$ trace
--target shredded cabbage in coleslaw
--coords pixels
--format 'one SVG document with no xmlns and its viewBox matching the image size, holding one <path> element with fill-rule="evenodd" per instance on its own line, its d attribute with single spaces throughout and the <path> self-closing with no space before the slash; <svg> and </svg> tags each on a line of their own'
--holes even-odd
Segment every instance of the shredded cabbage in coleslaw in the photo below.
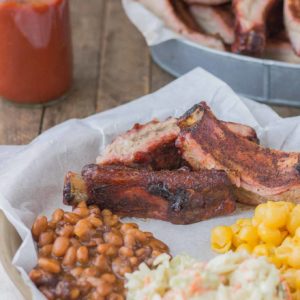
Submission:
<svg viewBox="0 0 300 300">
<path fill-rule="evenodd" d="M 126 274 L 127 281 L 126 286 L 128 290 L 127 299 L 130 300 L 229 300 L 248 300 L 283 300 L 287 298 L 283 287 L 280 280 L 280 274 L 274 265 L 267 262 L 265 258 L 261 257 L 255 258 L 250 256 L 245 252 L 229 253 L 218 256 L 207 263 L 200 262 L 186 255 L 181 255 L 177 256 L 172 259 L 167 254 L 163 254 L 157 257 L 154 263 L 156 268 L 152 270 L 144 263 L 140 265 L 138 270 L 130 274 Z"/>
</svg>

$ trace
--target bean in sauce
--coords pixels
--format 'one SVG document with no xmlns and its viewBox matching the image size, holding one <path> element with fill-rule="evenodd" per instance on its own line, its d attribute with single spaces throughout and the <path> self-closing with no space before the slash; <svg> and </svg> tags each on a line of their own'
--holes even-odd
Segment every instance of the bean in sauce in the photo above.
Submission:
<svg viewBox="0 0 300 300">
<path fill-rule="evenodd" d="M 32 227 L 32 236 L 37 243 L 38 253 L 38 264 L 29 274 L 31 279 L 45 296 L 49 300 L 74 300 L 78 299 L 87 300 L 120 300 L 125 299 L 124 278 L 125 273 L 135 271 L 139 264 L 144 262 L 151 267 L 153 261 L 158 254 L 170 252 L 168 247 L 162 242 L 154 238 L 150 232 L 141 232 L 135 223 L 122 223 L 117 216 L 107 209 L 101 210 L 96 206 L 87 206 L 85 202 L 81 202 L 70 212 L 65 212 L 58 208 L 52 215 L 52 219 L 48 221 L 46 217 L 41 216 L 36 219 Z"/>
</svg>

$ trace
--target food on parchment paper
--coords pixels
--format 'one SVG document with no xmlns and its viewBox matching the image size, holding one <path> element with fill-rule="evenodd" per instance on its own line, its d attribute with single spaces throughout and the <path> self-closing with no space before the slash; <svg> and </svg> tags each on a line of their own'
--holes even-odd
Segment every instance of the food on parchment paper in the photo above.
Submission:
<svg viewBox="0 0 300 300">
<path fill-rule="evenodd" d="M 120 223 L 118 216 L 114 215 L 108 210 L 101 210 L 95 206 L 87 206 L 83 201 L 69 213 L 57 208 L 50 220 L 43 216 L 38 217 L 32 227 L 32 235 L 37 244 L 38 252 L 38 264 L 29 274 L 30 278 L 44 295 L 49 299 L 72 300 L 109 299 L 120 300 L 125 299 L 124 275 L 137 269 L 138 265 L 142 262 L 151 267 L 155 258 L 163 253 L 168 253 L 168 247 L 162 242 L 154 238 L 151 233 L 140 231 L 137 225 L 132 223 Z"/>
<path fill-rule="evenodd" d="M 156 15 L 163 20 L 166 25 L 167 26 L 174 31 L 181 34 L 187 38 L 205 46 L 216 49 L 221 50 L 225 50 L 224 46 L 221 40 L 213 36 L 208 35 L 202 32 L 201 28 L 199 26 L 192 16 L 187 8 L 187 6 L 184 2 L 176 0 L 133 0 L 142 4 Z"/>
<path fill-rule="evenodd" d="M 163 20 L 169 28 L 195 42 L 211 48 L 231 50 L 232 52 L 265 58 L 265 50 L 269 43 L 276 43 L 277 39 L 277 33 L 284 31 L 288 38 L 287 42 L 293 46 L 295 55 L 300 56 L 300 2 L 297 0 L 235 0 L 231 1 L 221 0 L 166 0 L 162 1 L 140 0 L 139 2 Z M 277 56 L 274 52 L 273 58 L 281 60 L 287 58 L 287 62 L 299 62 L 296 60 L 291 60 L 289 55 L 287 56 L 280 53 Z M 273 47 L 272 51 L 281 51 L 282 48 Z M 201 38 L 195 38 L 198 34 Z"/>
<path fill-rule="evenodd" d="M 269 200 L 283 200 L 295 202 L 299 201 L 300 189 L 300 153 L 285 152 L 258 146 L 256 133 L 251 127 L 235 123 L 220 121 L 213 114 L 204 101 L 189 109 L 180 119 L 170 118 L 163 122 L 153 121 L 143 125 L 135 125 L 133 129 L 117 137 L 106 149 L 96 164 L 84 166 L 81 176 L 70 171 L 65 178 L 64 195 L 64 203 L 72 206 L 81 201 L 86 201 L 90 204 L 96 204 L 103 208 L 107 208 L 122 216 L 162 219 L 177 224 L 189 224 L 220 215 L 227 215 L 235 210 L 235 198 L 242 203 L 254 205 Z"/>
<path fill-rule="evenodd" d="M 292 152 L 286 152 L 265 148 L 239 136 L 231 131 L 221 122 L 215 117 L 204 101 L 195 106 L 179 120 L 180 133 L 175 145 L 180 148 L 183 157 L 195 171 L 204 168 L 221 170 L 225 171 L 233 183 L 236 187 L 235 191 L 239 201 L 246 204 L 257 204 L 271 200 L 284 200 L 294 202 L 300 202 L 300 153 Z"/>
<path fill-rule="evenodd" d="M 203 300 L 215 300 L 219 299 L 234 300 L 258 299 L 263 300 L 290 300 L 290 292 L 286 282 L 281 279 L 279 270 L 273 265 L 267 262 L 265 258 L 261 257 L 258 258 L 252 257 L 246 253 L 233 253 L 231 252 L 214 258 L 207 262 L 201 262 L 185 255 L 179 255 L 171 259 L 167 254 L 163 254 L 156 258 L 154 262 L 156 268 L 151 269 L 142 264 L 137 271 L 125 275 L 128 280 L 126 284 L 128 290 L 127 299 L 130 300 L 145 299 L 152 300 L 171 300 L 175 299 L 182 300 L 186 299 Z"/>
<path fill-rule="evenodd" d="M 256 208 L 253 217 L 248 219 L 240 219 L 230 226 L 218 226 L 213 229 L 211 233 L 211 246 L 213 250 L 219 253 L 224 253 L 230 250 L 237 251 L 245 250 L 254 256 L 264 256 L 280 270 L 283 277 L 288 284 L 292 294 L 292 299 L 299 300 L 300 288 L 299 282 L 300 274 L 300 206 L 289 202 L 268 202 L 258 205 Z"/>
<path fill-rule="evenodd" d="M 168 118 L 167 120 L 160 122 L 157 119 L 145 124 L 135 124 L 133 128 L 117 137 L 111 144 L 107 146 L 102 155 L 97 158 L 97 163 L 101 165 L 123 165 L 133 167 L 143 167 L 155 170 L 171 170 L 179 168 L 187 164 L 182 158 L 178 150 L 175 146 L 175 140 L 177 139 L 180 129 L 177 125 L 177 118 Z M 241 136 L 254 142 L 259 143 L 255 130 L 248 126 L 231 122 L 222 122 L 230 130 Z"/>
<path fill-rule="evenodd" d="M 84 166 L 81 176 L 71 172 L 68 173 L 65 180 L 64 195 L 64 204 L 71 205 L 75 205 L 79 201 L 85 200 L 90 204 L 95 204 L 102 208 L 107 208 L 121 216 L 160 219 L 176 224 L 189 224 L 217 216 L 229 214 L 235 210 L 235 199 L 232 192 L 232 185 L 225 172 L 213 170 L 203 170 L 195 172 L 185 169 L 170 171 L 165 170 L 161 171 L 154 171 L 143 169 L 134 169 L 121 166 L 101 166 L 94 164 Z"/>
<path fill-rule="evenodd" d="M 300 56 L 300 1 L 298 0 L 284 0 L 284 21 L 287 31 L 290 40 L 296 54 Z"/>
</svg>

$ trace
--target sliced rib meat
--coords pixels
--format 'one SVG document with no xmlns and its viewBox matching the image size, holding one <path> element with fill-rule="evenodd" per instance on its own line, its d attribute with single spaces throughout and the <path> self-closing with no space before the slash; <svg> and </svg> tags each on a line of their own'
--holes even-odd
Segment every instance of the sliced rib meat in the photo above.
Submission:
<svg viewBox="0 0 300 300">
<path fill-rule="evenodd" d="M 170 118 L 163 122 L 155 120 L 143 125 L 139 124 L 135 124 L 133 128 L 125 133 L 118 136 L 111 144 L 107 146 L 103 154 L 97 158 L 97 163 L 103 165 L 114 165 L 118 164 L 136 167 L 136 166 L 149 167 L 155 170 L 166 169 L 176 169 L 180 167 L 182 163 L 182 159 L 178 152 L 178 150 L 175 146 L 175 141 L 179 133 L 179 128 L 177 125 L 177 119 L 173 118 Z"/>
<path fill-rule="evenodd" d="M 193 223 L 213 217 L 232 213 L 235 209 L 235 202 L 234 197 L 231 191 L 232 186 L 225 172 L 213 170 L 206 170 L 195 172 L 186 170 L 166 171 L 151 171 L 143 169 L 133 169 L 117 166 L 112 167 L 108 166 L 104 167 L 95 164 L 84 167 L 81 176 L 71 172 L 68 173 L 65 180 L 64 195 L 64 204 L 73 205 L 81 201 L 86 201 L 90 204 L 96 204 L 102 209 L 106 208 L 121 216 L 130 217 L 153 218 L 168 221 L 175 224 L 188 224 Z"/>
<path fill-rule="evenodd" d="M 252 54 L 254 55 L 262 53 L 264 49 L 266 41 L 266 20 L 268 13 L 271 9 L 279 0 L 233 0 L 233 6 L 234 12 L 236 16 L 236 23 L 235 28 L 236 38 L 234 43 L 232 47 L 232 51 L 236 53 Z"/>
<path fill-rule="evenodd" d="M 300 1 L 298 0 L 284 0 L 284 21 L 289 38 L 292 44 L 294 50 L 296 54 L 300 56 Z"/>
<path fill-rule="evenodd" d="M 194 17 L 196 21 L 205 33 L 217 36 L 221 38 L 226 44 L 233 44 L 235 36 L 234 35 L 234 16 L 231 9 L 231 5 L 212 6 L 195 4 L 190 6 L 190 12 Z"/>
<path fill-rule="evenodd" d="M 185 160 L 196 170 L 203 168 L 212 169 L 224 170 L 235 185 L 238 187 L 237 192 L 240 201 L 248 203 L 258 203 L 268 200 L 287 200 L 296 202 L 300 202 L 300 153 L 291 153 L 264 148 L 235 134 L 213 115 L 207 104 L 203 102 L 197 105 L 179 120 L 179 124 L 181 131 L 177 140 L 176 144 L 180 149 Z"/>
<path fill-rule="evenodd" d="M 107 146 L 103 154 L 97 158 L 97 163 L 103 165 L 124 165 L 134 167 L 146 167 L 155 170 L 170 169 L 176 169 L 185 164 L 177 149 L 175 146 L 175 141 L 178 136 L 180 130 L 177 124 L 177 118 L 170 118 L 162 122 L 155 120 L 143 125 L 139 124 L 135 124 L 133 128 L 125 133 L 118 136 L 111 144 Z M 243 125 L 230 122 L 223 122 L 230 130 L 243 137 L 253 141 L 258 142 L 255 130 L 253 128 Z"/>
<path fill-rule="evenodd" d="M 221 50 L 226 50 L 221 40 L 215 37 L 207 35 L 203 33 L 191 14 L 189 12 L 187 5 L 181 0 L 135 0 L 147 8 L 164 21 L 165 25 L 177 33 L 181 34 L 187 38 L 195 42 L 207 47 L 216 49 Z"/>
<path fill-rule="evenodd" d="M 186 3 L 191 4 L 195 4 L 212 5 L 219 5 L 231 2 L 231 0 L 184 0 Z"/>
</svg>

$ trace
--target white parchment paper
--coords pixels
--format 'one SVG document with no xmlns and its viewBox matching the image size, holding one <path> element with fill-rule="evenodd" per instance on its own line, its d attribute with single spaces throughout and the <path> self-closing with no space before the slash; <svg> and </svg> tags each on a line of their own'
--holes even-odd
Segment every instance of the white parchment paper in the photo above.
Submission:
<svg viewBox="0 0 300 300">
<path fill-rule="evenodd" d="M 139 30 L 144 36 L 148 45 L 150 46 L 161 43 L 168 40 L 173 39 L 178 39 L 185 40 L 185 38 L 166 27 L 163 21 L 158 17 L 148 10 L 140 3 L 134 0 L 122 0 L 123 7 L 127 15 L 131 21 Z"/>
<path fill-rule="evenodd" d="M 255 128 L 263 144 L 269 147 L 287 150 L 300 151 L 300 117 L 282 119 L 267 106 L 245 99 L 241 100 L 227 85 L 202 69 L 198 68 L 173 82 L 160 90 L 130 103 L 102 113 L 97 114 L 82 120 L 69 120 L 45 132 L 28 145 L 20 148 L 11 156 L 7 150 L 0 159 L 0 207 L 5 213 L 22 238 L 23 242 L 14 259 L 14 263 L 19 269 L 32 289 L 33 299 L 41 299 L 41 295 L 28 279 L 27 274 L 36 264 L 36 254 L 34 244 L 30 232 L 30 228 L 36 216 L 43 214 L 49 216 L 56 207 L 64 207 L 62 203 L 62 193 L 64 176 L 68 170 L 79 172 L 85 164 L 95 162 L 97 156 L 116 135 L 128 129 L 136 122 L 146 122 L 155 117 L 162 120 L 169 116 L 179 116 L 194 104 L 205 99 L 219 119 L 247 124 Z M 227 217 L 217 218 L 191 225 L 173 225 L 166 222 L 154 220 L 141 220 L 135 219 L 142 229 L 153 232 L 155 236 L 167 243 L 174 255 L 184 252 L 201 259 L 207 259 L 213 255 L 210 249 L 210 229 L 218 224 L 230 224 L 239 216 L 235 215 Z M 238 215 L 249 215 L 249 211 Z"/>
</svg>

